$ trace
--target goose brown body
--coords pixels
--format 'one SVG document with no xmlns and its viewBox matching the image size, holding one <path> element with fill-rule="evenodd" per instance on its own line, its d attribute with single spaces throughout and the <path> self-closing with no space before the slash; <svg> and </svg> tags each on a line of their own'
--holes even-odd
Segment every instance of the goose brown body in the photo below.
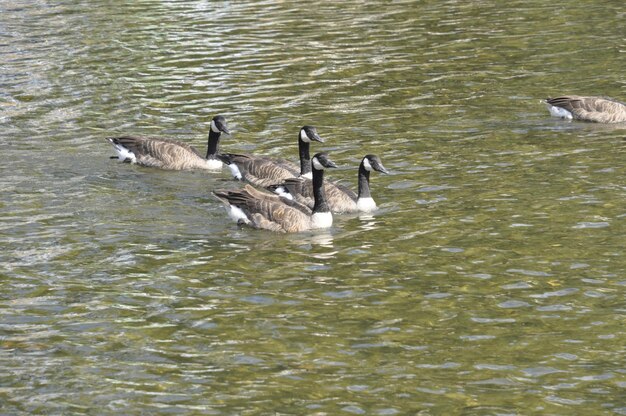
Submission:
<svg viewBox="0 0 626 416">
<path fill-rule="evenodd" d="M 221 168 L 222 162 L 217 158 L 221 133 L 230 134 L 223 116 L 216 116 L 212 119 L 207 146 L 207 153 L 205 158 L 196 148 L 182 142 L 158 137 L 130 136 L 110 137 L 106 139 L 113 145 L 118 155 L 117 158 L 121 161 L 127 161 L 148 167 L 172 170 L 205 169 L 215 170 Z"/>
<path fill-rule="evenodd" d="M 286 200 L 274 194 L 259 191 L 248 185 L 239 190 L 218 190 L 213 193 L 226 204 L 230 216 L 240 223 L 256 228 L 279 232 L 299 232 L 319 228 L 326 228 L 332 226 L 332 215 L 326 203 L 323 187 L 323 176 L 324 168 L 332 168 L 337 166 L 323 153 L 317 153 L 312 160 L 315 203 L 312 209 L 290 200 Z"/>
<path fill-rule="evenodd" d="M 209 169 L 207 161 L 196 149 L 189 145 L 180 142 L 162 138 L 135 136 L 121 136 L 123 137 L 107 138 L 112 144 L 122 146 L 130 152 L 135 155 L 135 163 L 144 166 L 172 170 L 203 169 Z"/>
<path fill-rule="evenodd" d="M 343 213 L 372 211 L 376 209 L 376 205 L 371 196 L 369 185 L 369 175 L 372 170 L 387 174 L 388 172 L 377 155 L 366 155 L 362 160 L 358 172 L 358 194 L 348 187 L 336 182 L 324 181 L 324 189 L 327 201 L 331 211 L 335 213 Z M 282 195 L 285 190 L 296 201 L 308 207 L 312 208 L 314 204 L 314 199 L 312 181 L 304 178 L 290 178 L 277 185 L 268 186 L 268 189 Z"/>
<path fill-rule="evenodd" d="M 310 229 L 311 210 L 306 207 L 290 201 L 281 199 L 279 196 L 259 191 L 249 185 L 245 185 L 243 189 L 231 191 L 216 191 L 215 194 L 218 198 L 241 209 L 247 215 L 250 222 L 247 224 L 254 228 L 280 232 L 298 232 Z"/>
<path fill-rule="evenodd" d="M 244 154 L 234 154 L 230 153 L 220 155 L 221 160 L 229 166 L 235 165 L 239 173 L 240 177 L 235 173 L 233 174 L 236 178 L 250 183 L 256 186 L 264 188 L 271 185 L 289 178 L 299 177 L 300 173 L 299 168 L 294 164 L 283 159 L 273 159 Z"/>
<path fill-rule="evenodd" d="M 274 158 L 263 156 L 244 154 L 225 153 L 218 156 L 220 159 L 229 166 L 234 177 L 239 180 L 245 181 L 259 187 L 265 188 L 273 184 L 281 182 L 286 179 L 302 176 L 306 176 L 310 177 L 311 171 L 310 145 L 311 141 L 323 142 L 324 141 L 319 135 L 315 127 L 311 126 L 303 126 L 300 130 L 298 137 L 298 147 L 299 151 L 300 167 L 293 163 L 281 158 Z"/>
<path fill-rule="evenodd" d="M 324 182 L 324 190 L 327 198 L 328 204 L 332 212 L 339 213 L 344 213 L 356 211 L 357 194 L 349 188 L 343 185 L 336 183 Z M 279 187 L 284 187 L 291 196 L 293 200 L 312 209 L 314 202 L 312 180 L 305 178 L 289 178 L 278 184 L 267 186 L 268 190 L 276 191 Z"/>
<path fill-rule="evenodd" d="M 549 98 L 545 101 L 547 105 L 556 107 L 565 110 L 571 114 L 571 118 L 578 120 L 602 123 L 611 123 L 626 122 L 626 104 L 613 99 L 598 97 L 570 95 L 572 96 L 564 96 L 553 98 Z"/>
</svg>

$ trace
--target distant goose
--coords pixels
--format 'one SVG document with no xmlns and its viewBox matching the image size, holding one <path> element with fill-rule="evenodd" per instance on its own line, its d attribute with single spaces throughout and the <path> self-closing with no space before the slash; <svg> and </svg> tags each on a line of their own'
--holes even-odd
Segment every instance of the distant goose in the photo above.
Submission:
<svg viewBox="0 0 626 416">
<path fill-rule="evenodd" d="M 552 116 L 561 118 L 603 123 L 609 123 L 626 122 L 626 104 L 613 99 L 597 97 L 583 96 L 564 96 L 555 98 L 549 98 L 545 101 Z"/>
<path fill-rule="evenodd" d="M 379 157 L 375 155 L 369 154 L 364 157 L 359 165 L 358 176 L 358 193 L 357 193 L 343 185 L 333 182 L 325 182 L 324 187 L 329 207 L 331 211 L 337 213 L 360 212 L 371 212 L 377 209 L 375 201 L 371 196 L 369 184 L 370 171 L 376 171 L 387 174 L 388 170 L 383 165 Z M 310 207 L 313 207 L 313 189 L 311 180 L 299 178 L 286 179 L 283 183 L 267 187 L 272 191 Z"/>
<path fill-rule="evenodd" d="M 298 142 L 300 162 L 300 168 L 293 163 L 285 160 L 267 157 L 241 154 L 223 154 L 219 155 L 220 160 L 228 165 L 234 178 L 239 180 L 246 181 L 259 187 L 265 187 L 282 181 L 286 179 L 301 176 L 311 178 L 311 162 L 309 150 L 311 141 L 325 142 L 319 135 L 315 127 L 309 126 L 305 126 L 300 129 L 298 137 Z"/>
<path fill-rule="evenodd" d="M 259 191 L 248 185 L 241 190 L 225 191 L 214 191 L 215 195 L 226 204 L 229 216 L 240 224 L 244 224 L 259 229 L 263 229 L 280 232 L 299 232 L 314 229 L 331 227 L 333 219 L 326 200 L 323 186 L 324 168 L 336 168 L 335 163 L 331 161 L 326 153 L 318 153 L 311 159 L 315 203 L 312 211 L 292 201 L 283 201 L 276 195 Z"/>
<path fill-rule="evenodd" d="M 201 169 L 218 170 L 222 167 L 223 163 L 218 157 L 219 145 L 221 133 L 230 134 L 224 117 L 219 115 L 212 119 L 209 133 L 206 158 L 195 148 L 183 142 L 160 138 L 136 136 L 108 137 L 107 139 L 114 147 L 121 162 L 129 162 L 144 166 L 173 170 Z"/>
</svg>

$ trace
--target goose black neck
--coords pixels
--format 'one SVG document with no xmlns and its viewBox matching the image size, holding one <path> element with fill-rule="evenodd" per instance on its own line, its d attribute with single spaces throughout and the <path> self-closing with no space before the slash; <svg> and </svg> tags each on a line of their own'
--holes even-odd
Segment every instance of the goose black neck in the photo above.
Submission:
<svg viewBox="0 0 626 416">
<path fill-rule="evenodd" d="M 358 198 L 366 198 L 371 197 L 369 183 L 370 173 L 364 166 L 362 162 L 359 168 L 358 179 Z"/>
<path fill-rule="evenodd" d="M 324 170 L 313 169 L 313 175 L 312 182 L 314 198 L 314 202 L 313 213 L 318 213 L 329 212 L 330 210 L 326 200 L 324 186 L 323 188 L 324 176 Z"/>
<path fill-rule="evenodd" d="M 219 150 L 219 143 L 221 135 L 221 132 L 215 132 L 211 129 L 208 137 L 207 152 L 206 159 L 215 158 Z"/>
<path fill-rule="evenodd" d="M 306 142 L 299 138 L 298 141 L 299 149 L 300 167 L 301 169 L 299 174 L 304 175 L 311 172 L 311 164 L 309 148 L 310 150 L 310 143 Z"/>
</svg>

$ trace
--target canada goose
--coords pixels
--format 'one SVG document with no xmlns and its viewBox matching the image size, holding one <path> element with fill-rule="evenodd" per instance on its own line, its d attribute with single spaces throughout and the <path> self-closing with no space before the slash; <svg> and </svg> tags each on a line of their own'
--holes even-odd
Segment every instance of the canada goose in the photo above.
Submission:
<svg viewBox="0 0 626 416">
<path fill-rule="evenodd" d="M 386 174 L 390 172 L 383 166 L 379 157 L 375 155 L 369 154 L 364 156 L 359 166 L 358 175 L 358 194 L 345 186 L 334 182 L 325 182 L 324 187 L 329 207 L 332 212 L 337 213 L 360 212 L 371 212 L 376 210 L 377 206 L 370 193 L 369 180 L 370 172 L 374 170 Z M 296 201 L 310 207 L 313 207 L 313 198 L 311 181 L 306 179 L 298 178 L 290 178 L 279 184 L 267 188 L 287 198 L 292 198 Z"/>
<path fill-rule="evenodd" d="M 222 161 L 228 165 L 234 178 L 240 180 L 246 181 L 259 187 L 265 187 L 282 181 L 288 178 L 302 176 L 311 178 L 311 162 L 309 150 L 311 141 L 325 142 L 319 135 L 315 127 L 311 126 L 305 126 L 300 129 L 298 137 L 298 142 L 300 162 L 300 169 L 294 164 L 283 159 L 278 159 L 261 156 L 248 155 L 242 154 L 222 154 L 218 156 Z"/>
<path fill-rule="evenodd" d="M 202 157 L 199 151 L 193 147 L 182 142 L 161 138 L 134 136 L 111 137 L 107 139 L 114 147 L 121 162 L 127 161 L 144 166 L 173 170 L 202 169 L 217 170 L 222 167 L 222 161 L 218 159 L 219 141 L 222 133 L 230 134 L 224 116 L 217 115 L 211 121 L 208 141 L 206 158 Z"/>
<path fill-rule="evenodd" d="M 613 99 L 597 97 L 583 96 L 564 96 L 555 98 L 547 98 L 545 102 L 552 116 L 561 118 L 603 123 L 609 123 L 626 122 L 626 104 Z"/>
<path fill-rule="evenodd" d="M 328 228 L 332 225 L 333 219 L 326 200 L 323 186 L 324 168 L 336 168 L 335 163 L 331 161 L 326 153 L 317 153 L 311 160 L 315 203 L 312 211 L 292 201 L 283 201 L 276 195 L 258 191 L 247 184 L 242 190 L 226 191 L 214 191 L 215 195 L 226 204 L 229 216 L 240 224 L 248 225 L 254 228 L 282 232 L 299 232 L 307 230 L 322 228 Z"/>
</svg>

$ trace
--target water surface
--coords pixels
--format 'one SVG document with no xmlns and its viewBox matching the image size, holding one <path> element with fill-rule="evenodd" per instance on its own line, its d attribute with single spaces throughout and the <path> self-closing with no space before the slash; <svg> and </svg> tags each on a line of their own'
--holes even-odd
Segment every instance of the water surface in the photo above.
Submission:
<svg viewBox="0 0 626 416">
<path fill-rule="evenodd" d="M 0 407 L 5 414 L 364 414 L 381 415 L 626 414 L 624 235 L 626 208 L 624 127 L 567 122 L 550 118 L 540 99 L 566 93 L 604 95 L 625 99 L 625 12 L 621 2 L 561 1 L 490 2 L 426 1 L 370 2 L 143 2 L 4 2 L 0 4 L 0 141 L 5 162 L 0 165 L 0 367 Z M 353 185 L 361 156 L 378 153 L 391 175 L 372 175 L 372 192 L 381 209 L 372 216 L 337 216 L 331 230 L 293 235 L 282 235 L 237 228 L 210 191 L 238 186 L 227 173 L 167 172 L 116 163 L 104 137 L 124 133 L 167 136 L 204 148 L 212 115 L 227 116 L 233 135 L 222 140 L 222 150 L 297 158 L 296 139 L 300 125 L 313 124 L 327 141 L 313 150 L 327 150 L 341 167 L 331 175 Z"/>
</svg>

